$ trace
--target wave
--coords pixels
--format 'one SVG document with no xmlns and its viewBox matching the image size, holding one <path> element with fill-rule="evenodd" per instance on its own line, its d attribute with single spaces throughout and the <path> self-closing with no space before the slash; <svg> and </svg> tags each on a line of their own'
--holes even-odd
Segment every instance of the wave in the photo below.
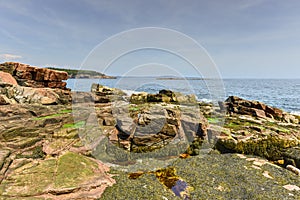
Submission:
<svg viewBox="0 0 300 200">
<path fill-rule="evenodd" d="M 196 95 L 196 100 L 200 102 L 211 103 L 213 102 L 213 100 L 204 98 L 198 98 Z"/>
<path fill-rule="evenodd" d="M 291 114 L 295 115 L 300 116 L 300 111 L 292 111 Z"/>
<path fill-rule="evenodd" d="M 124 92 L 129 96 L 133 95 L 131 94 L 136 94 L 141 93 L 141 92 L 133 90 L 123 90 L 125 89 L 121 90 Z"/>
</svg>

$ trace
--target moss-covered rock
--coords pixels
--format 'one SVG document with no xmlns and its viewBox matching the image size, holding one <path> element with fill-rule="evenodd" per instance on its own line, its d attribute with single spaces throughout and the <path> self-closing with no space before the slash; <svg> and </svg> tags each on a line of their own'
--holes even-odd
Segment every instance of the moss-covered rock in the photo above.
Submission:
<svg viewBox="0 0 300 200">
<path fill-rule="evenodd" d="M 288 138 L 283 138 L 276 136 L 270 136 L 272 135 L 262 138 L 252 138 L 244 140 L 237 140 L 231 137 L 219 137 L 215 146 L 217 149 L 224 153 L 229 152 L 234 152 L 253 155 L 257 155 L 266 158 L 270 160 L 278 160 L 283 158 L 283 153 L 284 149 L 298 145 L 298 141 L 292 140 L 286 139 Z"/>
<path fill-rule="evenodd" d="M 293 185 L 300 186 L 300 179 L 292 173 L 282 168 L 276 166 L 262 159 L 253 157 L 238 156 L 237 154 L 213 154 L 193 157 L 175 162 L 173 166 L 175 167 L 178 176 L 179 176 L 186 181 L 188 185 L 194 188 L 194 190 L 190 192 L 190 199 L 296 199 L 300 197 L 300 191 L 290 191 L 282 187 L 289 184 Z"/>
<path fill-rule="evenodd" d="M 20 167 L 8 174 L 6 179 L 1 182 L 0 189 L 2 196 L 7 198 L 14 197 L 22 197 L 46 195 L 50 193 L 56 195 L 74 193 L 73 195 L 92 188 L 99 188 L 105 186 L 111 185 L 114 181 L 104 172 L 108 169 L 92 159 L 72 152 L 68 152 L 57 158 L 52 158 L 41 161 L 31 162 Z M 91 196 L 91 194 L 87 194 L 87 196 Z"/>
<path fill-rule="evenodd" d="M 145 174 L 141 176 L 137 179 L 129 179 L 127 174 L 122 172 L 118 172 L 118 174 L 114 177 L 117 183 L 111 187 L 109 187 L 106 189 L 101 197 L 101 199 L 105 200 L 109 200 L 113 199 L 117 200 L 134 199 L 168 199 L 172 200 L 181 199 L 181 198 L 175 196 L 175 194 L 169 189 L 165 186 L 161 184 L 154 174 Z"/>
<path fill-rule="evenodd" d="M 300 179 L 294 174 L 286 170 L 268 162 L 267 160 L 251 156 L 251 157 L 238 154 L 207 154 L 183 159 L 178 159 L 173 162 L 170 167 L 152 172 L 140 172 L 128 174 L 120 171 L 113 170 L 112 173 L 115 173 L 116 184 L 106 189 L 101 199 L 180 199 L 180 194 L 176 189 L 177 180 L 181 180 L 179 184 L 184 183 L 184 187 L 189 188 L 187 193 L 184 194 L 186 199 L 297 199 L 300 195 L 300 191 L 296 190 L 290 190 L 286 189 L 290 185 L 296 188 L 300 186 Z"/>
<path fill-rule="evenodd" d="M 250 117 L 252 116 L 226 116 L 224 127 L 229 130 L 229 134 L 223 134 L 217 135 L 215 148 L 223 153 L 234 152 L 255 155 L 263 157 L 273 161 L 283 159 L 284 157 L 283 153 L 284 153 L 286 149 L 294 147 L 299 147 L 300 143 L 300 126 L 296 124 L 287 123 L 283 123 L 279 121 L 273 120 L 274 121 Z"/>
</svg>

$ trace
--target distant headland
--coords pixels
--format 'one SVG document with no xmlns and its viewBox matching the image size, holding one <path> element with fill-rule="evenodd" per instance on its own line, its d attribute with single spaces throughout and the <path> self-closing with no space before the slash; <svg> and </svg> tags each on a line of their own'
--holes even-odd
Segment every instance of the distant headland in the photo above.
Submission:
<svg viewBox="0 0 300 200">
<path fill-rule="evenodd" d="M 59 71 L 63 71 L 68 73 L 69 79 L 88 79 L 99 79 L 97 78 L 106 79 L 116 79 L 116 77 L 114 76 L 105 75 L 105 74 L 95 71 L 91 70 L 82 70 L 72 69 L 58 68 L 52 67 L 48 67 L 46 68 Z"/>
</svg>

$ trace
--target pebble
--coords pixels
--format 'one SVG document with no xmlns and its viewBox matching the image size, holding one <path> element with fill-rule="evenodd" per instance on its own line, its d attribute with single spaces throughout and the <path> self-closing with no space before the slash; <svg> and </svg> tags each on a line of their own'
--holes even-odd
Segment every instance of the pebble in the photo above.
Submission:
<svg viewBox="0 0 300 200">
<path fill-rule="evenodd" d="M 286 168 L 292 172 L 300 176 L 300 169 L 297 168 L 291 165 L 287 165 Z"/>
</svg>

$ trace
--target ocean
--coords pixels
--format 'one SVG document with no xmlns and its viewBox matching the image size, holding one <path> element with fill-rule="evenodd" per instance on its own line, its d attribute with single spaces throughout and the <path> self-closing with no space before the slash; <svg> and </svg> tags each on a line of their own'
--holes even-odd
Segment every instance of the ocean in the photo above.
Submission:
<svg viewBox="0 0 300 200">
<path fill-rule="evenodd" d="M 67 87 L 75 91 L 90 91 L 91 85 L 93 83 L 98 83 L 109 87 L 113 87 L 121 89 L 130 94 L 134 92 L 141 92 L 156 93 L 162 89 L 168 89 L 186 94 L 195 94 L 199 100 L 204 101 L 224 100 L 229 96 L 234 95 L 249 100 L 255 100 L 263 102 L 268 105 L 276 107 L 292 113 L 300 115 L 300 79 L 231 79 L 217 80 L 211 79 L 203 80 L 197 79 L 181 80 L 159 79 L 151 77 L 119 77 L 116 79 L 69 79 L 67 82 Z"/>
</svg>

